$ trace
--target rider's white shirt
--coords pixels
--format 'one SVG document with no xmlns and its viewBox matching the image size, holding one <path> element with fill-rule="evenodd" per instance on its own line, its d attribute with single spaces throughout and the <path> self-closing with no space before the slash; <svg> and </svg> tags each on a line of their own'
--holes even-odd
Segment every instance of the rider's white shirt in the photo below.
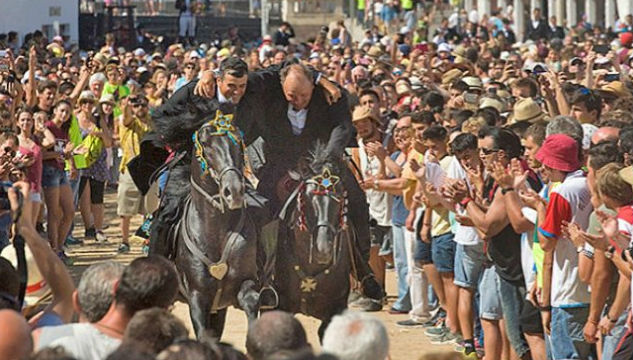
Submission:
<svg viewBox="0 0 633 360">
<path fill-rule="evenodd" d="M 219 89 L 218 89 L 217 93 L 218 95 L 218 99 L 219 103 L 223 104 L 224 103 L 231 103 L 231 100 L 230 100 L 223 95 Z"/>
<path fill-rule="evenodd" d="M 294 109 L 291 104 L 289 104 L 287 114 L 292 127 L 292 131 L 295 136 L 297 136 L 301 134 L 305 126 L 307 115 L 308 109 L 296 110 Z"/>
</svg>

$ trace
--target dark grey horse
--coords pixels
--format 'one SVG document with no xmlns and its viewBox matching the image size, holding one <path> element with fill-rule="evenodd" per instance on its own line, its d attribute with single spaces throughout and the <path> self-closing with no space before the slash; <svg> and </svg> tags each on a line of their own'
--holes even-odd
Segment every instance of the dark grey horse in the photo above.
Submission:
<svg viewBox="0 0 633 360">
<path fill-rule="evenodd" d="M 177 240 L 175 264 L 180 275 L 182 291 L 190 307 L 190 315 L 197 336 L 221 337 L 226 317 L 227 307 L 233 305 L 245 311 L 250 324 L 258 315 L 259 289 L 256 264 L 257 238 L 255 225 L 246 213 L 245 206 L 244 148 L 239 130 L 230 123 L 230 118 L 219 113 L 213 120 L 203 125 L 193 136 L 194 148 L 190 168 L 170 174 L 170 181 L 179 181 L 191 189 L 183 205 L 183 211 L 173 233 Z"/>
<path fill-rule="evenodd" d="M 318 144 L 308 160 L 300 168 L 301 183 L 288 204 L 287 226 L 280 226 L 275 283 L 279 296 L 279 309 L 293 313 L 302 313 L 322 320 L 318 333 L 321 338 L 332 317 L 346 309 L 350 286 L 349 281 L 351 260 L 349 255 L 353 248 L 354 234 L 351 224 L 347 225 L 347 195 L 339 176 L 342 172 L 344 162 L 328 159 L 324 145 Z"/>
</svg>

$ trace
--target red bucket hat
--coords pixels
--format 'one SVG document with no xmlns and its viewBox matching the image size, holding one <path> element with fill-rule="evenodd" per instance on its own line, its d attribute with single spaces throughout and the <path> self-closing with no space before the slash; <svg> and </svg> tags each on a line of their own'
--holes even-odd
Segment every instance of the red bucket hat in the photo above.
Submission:
<svg viewBox="0 0 633 360">
<path fill-rule="evenodd" d="M 578 158 L 578 145 L 577 141 L 567 135 L 561 134 L 554 134 L 547 137 L 535 156 L 536 159 L 544 165 L 550 168 L 561 171 L 568 172 L 574 171 L 580 168 L 580 162 Z"/>
</svg>

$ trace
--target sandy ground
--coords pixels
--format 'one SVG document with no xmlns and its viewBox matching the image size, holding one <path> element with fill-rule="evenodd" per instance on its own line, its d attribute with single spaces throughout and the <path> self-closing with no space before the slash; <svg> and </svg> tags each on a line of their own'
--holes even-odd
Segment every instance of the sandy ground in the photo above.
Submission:
<svg viewBox="0 0 633 360">
<path fill-rule="evenodd" d="M 116 192 L 108 191 L 106 195 L 106 223 L 108 227 L 105 232 L 109 239 L 108 244 L 97 244 L 91 240 L 86 241 L 83 246 L 75 246 L 70 248 L 69 254 L 74 261 L 74 265 L 69 268 L 76 282 L 85 268 L 93 263 L 105 260 L 112 260 L 124 263 L 128 263 L 136 257 L 142 256 L 141 242 L 132 242 L 130 252 L 122 255 L 117 255 L 116 250 L 120 241 L 119 220 L 116 215 Z M 452 350 L 454 346 L 442 345 L 432 345 L 427 337 L 423 334 L 424 330 L 420 328 L 414 329 L 403 329 L 396 326 L 396 322 L 407 319 L 407 315 L 392 315 L 388 313 L 389 306 L 385 305 L 383 311 L 371 313 L 382 320 L 386 326 L 390 337 L 391 355 L 392 360 L 409 359 L 418 359 L 420 355 Z M 226 325 L 222 340 L 231 344 L 244 351 L 247 327 L 246 318 L 243 312 L 238 309 L 230 308 L 228 314 Z M 317 333 L 319 320 L 297 314 L 297 317 L 305 327 L 310 342 L 316 351 L 320 348 Z M 178 302 L 173 310 L 176 315 L 185 322 L 190 331 L 191 336 L 194 336 L 189 316 L 187 304 Z M 395 272 L 387 270 L 386 285 L 389 301 L 393 301 L 396 295 Z M 76 225 L 74 235 L 78 238 L 83 238 L 84 230 L 81 218 L 78 213 L 75 220 Z M 141 217 L 137 216 L 132 223 L 132 232 L 140 225 Z"/>
</svg>

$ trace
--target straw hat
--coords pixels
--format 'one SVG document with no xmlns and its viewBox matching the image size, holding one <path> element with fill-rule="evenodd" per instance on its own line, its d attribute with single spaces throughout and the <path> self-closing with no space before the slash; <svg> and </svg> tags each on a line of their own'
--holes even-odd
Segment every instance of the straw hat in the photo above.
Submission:
<svg viewBox="0 0 633 360">
<path fill-rule="evenodd" d="M 540 106 L 531 98 L 525 98 L 517 101 L 514 106 L 513 110 L 513 114 L 512 123 L 516 122 L 525 121 L 532 123 L 536 122 L 540 120 L 544 120 L 546 115 L 542 110 Z"/>
<path fill-rule="evenodd" d="M 115 100 L 113 94 L 105 93 L 103 93 L 99 101 L 100 104 L 107 103 L 114 106 L 115 104 Z"/>
<path fill-rule="evenodd" d="M 464 74 L 461 70 L 457 69 L 451 69 L 443 74 L 441 80 L 441 84 L 443 85 L 447 85 L 451 83 L 456 79 L 460 77 Z"/>
<path fill-rule="evenodd" d="M 604 97 L 629 97 L 633 96 L 633 95 L 626 87 L 621 81 L 612 81 L 601 87 L 597 92 Z"/>
<path fill-rule="evenodd" d="M 353 112 L 352 119 L 352 123 L 359 121 L 367 119 L 371 120 L 377 123 L 381 122 L 379 120 L 371 110 L 369 107 L 365 106 L 356 106 Z"/>
</svg>

